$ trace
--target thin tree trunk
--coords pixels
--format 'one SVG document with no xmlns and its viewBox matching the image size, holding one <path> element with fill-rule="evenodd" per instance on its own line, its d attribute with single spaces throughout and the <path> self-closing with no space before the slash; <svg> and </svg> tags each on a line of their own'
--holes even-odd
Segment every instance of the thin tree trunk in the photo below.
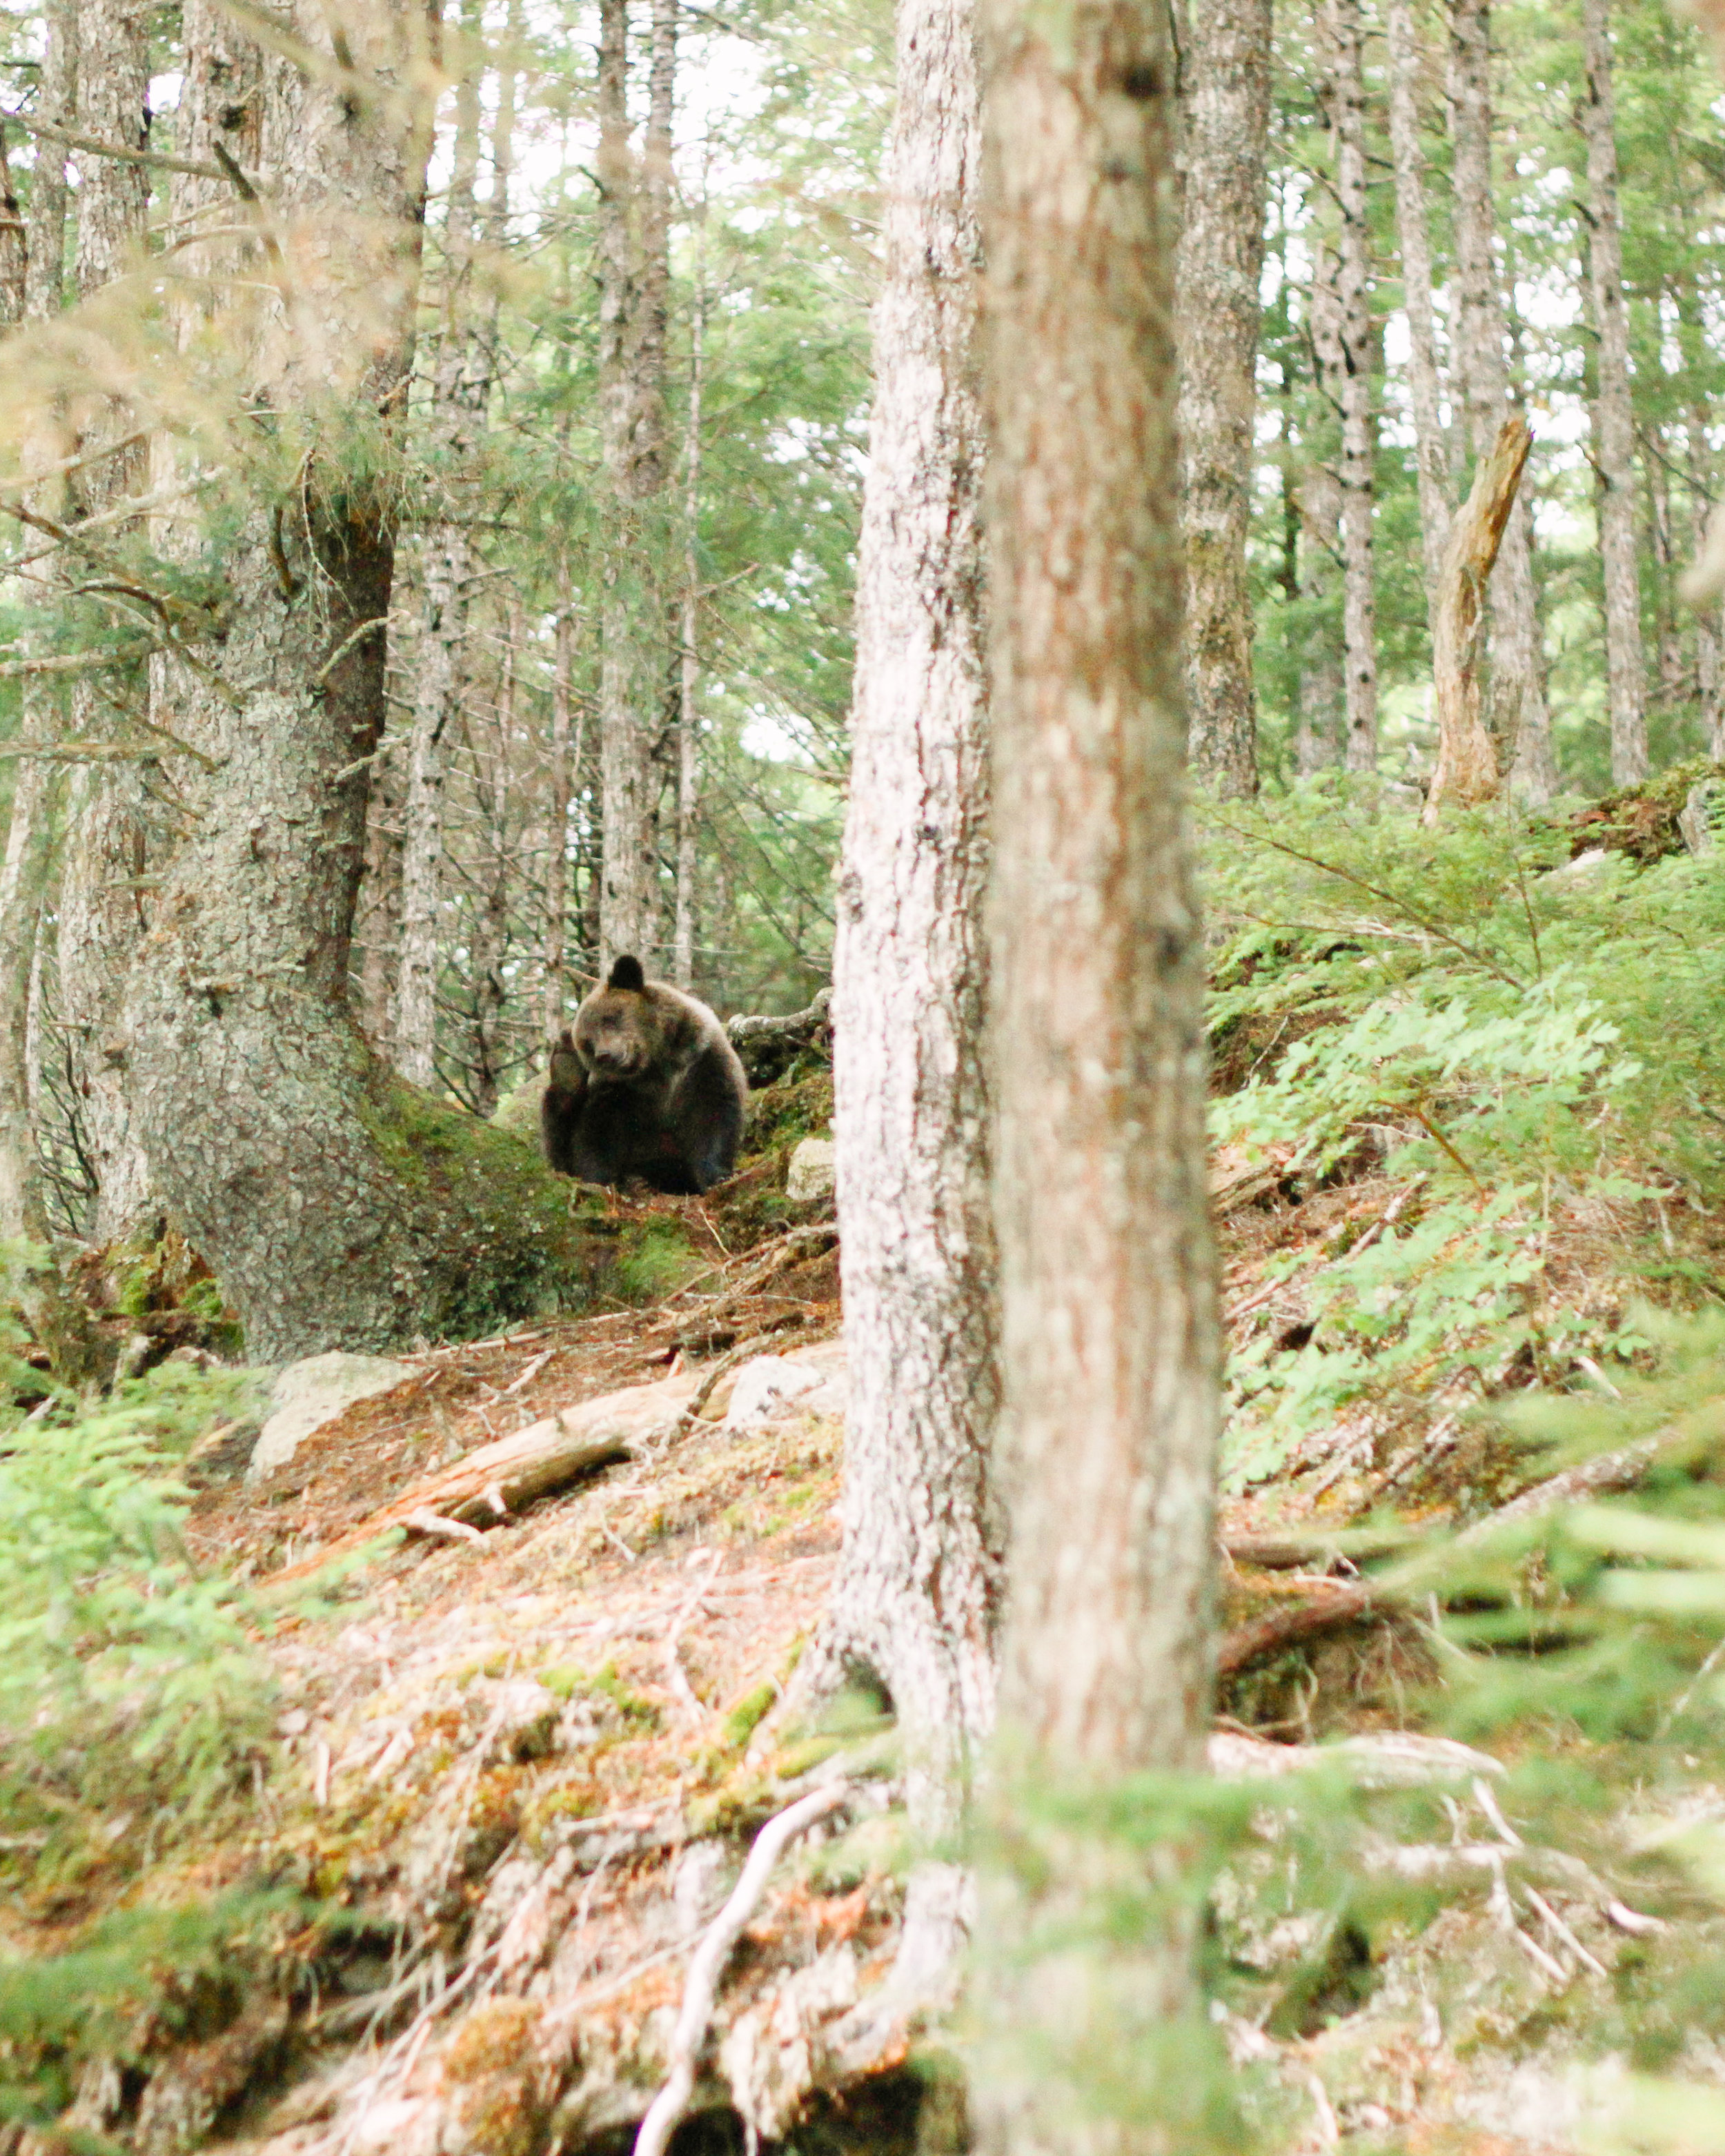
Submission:
<svg viewBox="0 0 1725 2156">
<path fill-rule="evenodd" d="M 1186 143 L 1183 225 L 1180 257 L 1180 422 L 1187 603 L 1186 679 L 1194 767 L 1224 795 L 1250 795 L 1258 789 L 1252 654 L 1253 625 L 1246 556 L 1251 514 L 1255 383 L 1271 95 L 1272 13 L 1271 0 L 1209 0 L 1192 21 L 1182 69 Z"/>
<path fill-rule="evenodd" d="M 116 1053 L 116 1031 L 127 963 L 147 921 L 141 892 L 150 860 L 152 811 L 145 767 L 135 763 L 81 765 L 71 785 L 59 894 L 58 945 L 60 1016 L 69 1032 L 84 1126 L 100 1188 L 93 1231 L 100 1242 L 125 1234 L 152 1204 L 146 1163 L 132 1120 L 123 1066 Z M 139 0 L 84 0 L 79 27 L 87 63 L 80 69 L 79 131 L 99 140 L 138 150 L 146 146 L 151 8 Z M 145 167 L 80 151 L 74 282 L 82 300 L 139 270 L 145 250 L 149 192 Z M 100 514 L 141 490 L 148 466 L 148 449 L 141 442 L 92 465 L 77 477 L 74 507 L 84 515 Z M 99 739 L 112 731 L 112 707 L 86 680 L 72 693 L 73 731 Z M 87 420 L 80 448 L 130 434 L 136 424 L 131 407 L 111 400 L 94 424 Z"/>
<path fill-rule="evenodd" d="M 1708 598 L 1695 613 L 1698 711 L 1709 758 L 1717 762 L 1725 759 L 1725 665 L 1722 663 L 1722 631 L 1725 631 L 1725 617 L 1717 599 Z M 1711 495 L 1712 449 L 1707 433 L 1706 408 L 1698 403 L 1692 406 L 1686 426 L 1686 444 L 1690 480 L 1692 553 L 1698 558 L 1706 544 Z"/>
<path fill-rule="evenodd" d="M 886 276 L 875 315 L 875 389 L 858 578 L 858 639 L 850 800 L 839 873 L 834 991 L 839 1214 L 850 1378 L 843 1560 L 819 1648 L 827 1671 L 857 1664 L 877 1672 L 900 1716 L 918 1825 L 933 1830 L 954 1821 L 965 1764 L 992 1724 L 998 1532 L 987 1481 L 997 1381 L 981 1021 L 987 796 L 979 497 L 983 459 L 973 346 L 978 267 L 978 117 L 971 13 L 964 0 L 900 0 L 896 22 L 898 104 L 885 175 Z"/>
<path fill-rule="evenodd" d="M 705 201 L 696 224 L 689 400 L 685 462 L 684 568 L 680 628 L 680 686 L 679 700 L 676 880 L 672 976 L 675 984 L 686 990 L 693 987 L 696 926 L 696 887 L 700 773 L 700 580 L 699 521 L 706 297 L 704 276 Z"/>
<path fill-rule="evenodd" d="M 496 740 L 490 762 L 489 785 L 480 759 L 475 757 L 476 776 L 489 835 L 489 859 L 485 859 L 471 949 L 472 990 L 474 998 L 472 1099 L 476 1113 L 489 1118 L 498 1105 L 503 1057 L 501 1021 L 507 998 L 504 970 L 508 953 L 509 902 L 511 884 L 509 833 L 510 778 L 516 749 L 518 668 L 521 630 L 519 602 L 511 601 L 506 615 L 503 663 L 498 701 Z"/>
<path fill-rule="evenodd" d="M 1649 774 L 1639 574 L 1636 557 L 1635 439 L 1627 313 L 1623 283 L 1609 0 L 1583 0 L 1586 76 L 1580 118 L 1586 146 L 1589 198 L 1590 300 L 1598 345 L 1593 459 L 1598 485 L 1598 518 L 1604 578 L 1607 686 L 1613 782 L 1620 786 L 1637 784 Z"/>
<path fill-rule="evenodd" d="M 28 988 L 39 957 L 44 886 L 49 869 L 52 765 L 40 758 L 16 762 L 3 867 L 0 866 L 0 1236 L 44 1241 L 48 1229 L 46 1200 L 36 1145 Z M 8 267 L 1 321 L 46 321 L 59 311 L 66 193 L 63 155 L 44 138 L 37 138 L 27 219 L 19 223 L 8 175 L 4 175 L 7 215 L 14 221 L 0 259 Z M 74 122 L 76 18 L 64 0 L 44 11 L 44 49 L 38 109 L 43 118 L 67 127 Z M 52 738 L 58 712 L 54 692 L 44 678 L 26 676 L 22 685 L 19 738 L 23 745 L 44 744 Z M 51 561 L 32 563 L 19 578 L 35 603 L 30 615 L 38 630 L 56 571 Z M 26 466 L 54 464 L 64 448 L 44 429 L 25 454 Z M 39 494 L 32 506 L 49 511 L 54 505 Z"/>
<path fill-rule="evenodd" d="M 1421 147 L 1418 98 L 1422 54 L 1411 0 L 1388 0 L 1386 18 L 1389 48 L 1389 121 L 1394 172 L 1397 231 L 1409 346 L 1409 377 L 1410 414 L 1413 423 L 1428 616 L 1435 634 L 1436 600 L 1452 507 L 1449 488 L 1448 450 L 1442 417 L 1425 181 L 1425 162 Z"/>
<path fill-rule="evenodd" d="M 1296 773 L 1304 778 L 1341 762 L 1340 738 L 1344 698 L 1343 666 L 1334 637 L 1323 624 L 1313 624 L 1307 628 L 1299 668 L 1298 707 L 1295 747 Z M 1341 485 L 1332 469 L 1321 463 L 1306 472 L 1298 489 L 1298 505 L 1303 541 L 1302 593 L 1315 598 L 1332 588 L 1340 558 Z"/>
<path fill-rule="evenodd" d="M 1466 413 L 1468 444 L 1476 460 L 1488 455 L 1509 413 L 1505 311 L 1494 249 L 1496 219 L 1491 187 L 1491 0 L 1450 0 L 1450 103 L 1453 154 L 1453 232 L 1460 303 L 1455 317 L 1453 383 Z M 1551 798 L 1558 784 L 1541 665 L 1541 639 L 1532 567 L 1532 522 L 1525 494 L 1519 495 L 1501 548 L 1491 589 L 1490 723 L 1518 795 L 1536 805 Z"/>
<path fill-rule="evenodd" d="M 23 208 L 14 187 L 8 156 L 3 123 L 0 123 L 0 331 L 24 320 L 28 277 L 28 245 Z"/>
<path fill-rule="evenodd" d="M 1331 376 L 1342 422 L 1341 525 L 1344 583 L 1343 624 L 1345 707 L 1344 766 L 1349 772 L 1368 773 L 1376 768 L 1378 685 L 1376 642 L 1374 521 L 1376 424 L 1372 404 L 1376 355 L 1370 309 L 1370 240 L 1366 191 L 1363 28 L 1358 0 L 1328 0 L 1326 19 L 1337 194 L 1339 207 L 1335 355 Z"/>
<path fill-rule="evenodd" d="M 49 1224 L 32 1113 L 28 1029 L 30 978 L 35 961 L 44 891 L 49 868 L 50 762 L 33 757 L 18 762 L 5 852 L 0 861 L 0 1238 L 46 1243 Z"/>
<path fill-rule="evenodd" d="M 234 612 L 218 674 L 168 660 L 179 727 L 209 765 L 180 764 L 187 820 L 162 875 L 153 932 L 133 962 L 125 1014 L 134 1106 L 157 1188 L 241 1314 L 249 1354 L 265 1363 L 331 1348 L 368 1349 L 511 1322 L 579 1261 L 561 1194 L 514 1141 L 437 1106 L 392 1077 L 367 1050 L 348 1003 L 351 937 L 365 831 L 368 771 L 385 712 L 385 638 L 393 572 L 392 480 L 369 485 L 335 429 L 345 411 L 359 413 L 368 459 L 389 445 L 408 378 L 429 123 L 403 91 L 378 98 L 364 86 L 429 80 L 424 12 L 410 0 L 342 11 L 341 58 L 320 0 L 275 11 L 323 60 L 310 75 L 275 54 L 264 60 L 263 172 L 272 214 L 300 238 L 279 328 L 239 290 L 232 321 L 213 326 L 229 366 L 248 367 L 248 404 L 278 412 L 308 450 L 290 494 L 254 499 L 226 535 L 223 566 Z M 237 237 L 223 244 L 238 279 L 286 278 L 286 264 Z"/>
<path fill-rule="evenodd" d="M 634 185 L 629 147 L 627 0 L 602 0 L 598 97 L 599 412 L 602 463 L 611 517 L 603 578 L 600 742 L 603 863 L 599 933 L 601 967 L 624 951 L 646 955 L 659 942 L 658 814 L 662 774 L 655 753 L 664 693 L 665 600 L 655 566 L 664 550 L 662 501 L 666 475 L 664 376 L 676 15 L 673 0 L 655 0 L 648 121 L 641 162 L 639 263 L 630 233 Z"/>
<path fill-rule="evenodd" d="M 1491 456 L 1479 463 L 1468 500 L 1453 521 L 1440 576 L 1434 629 L 1434 696 L 1439 735 L 1438 758 L 1424 814 L 1426 824 L 1435 824 L 1445 799 L 1468 807 L 1491 799 L 1499 790 L 1500 772 L 1496 747 L 1482 719 L 1481 680 L 1486 603 L 1489 580 L 1531 446 L 1531 432 L 1518 415 L 1507 420 Z"/>
<path fill-rule="evenodd" d="M 1218 1331 L 1204 1171 L 1202 948 L 1185 819 L 1174 359 L 1172 61 L 1162 0 L 1079 0 L 1056 18 L 1029 0 L 987 0 L 986 172 L 991 699 L 994 733 L 990 1030 L 998 1135 L 995 1203 L 1002 1290 L 1003 1457 L 1011 1485 L 1010 1593 L 1001 1666 L 999 1774 L 991 1800 L 1003 1816 L 980 1902 L 978 2145 L 993 2155 L 1166 2149 L 1167 2063 L 1199 2041 L 1190 1916 L 1146 1892 L 1147 1853 L 1111 1838 L 1094 1810 L 1080 1827 L 1052 1825 L 1043 1800 L 1082 1802 L 1137 1772 L 1197 1769 L 1209 1712 L 1213 1456 L 1218 1424 Z"/>
<path fill-rule="evenodd" d="M 63 298 L 68 192 L 65 151 L 47 137 L 39 136 L 35 142 L 29 198 L 25 217 L 27 258 L 23 316 L 33 321 L 49 319 L 59 311 Z M 80 8 L 77 0 L 52 0 L 43 8 L 44 48 L 36 112 L 40 120 L 64 129 L 76 130 Z"/>
<path fill-rule="evenodd" d="M 355 939 L 360 953 L 357 973 L 357 1019 L 372 1050 L 385 1060 L 394 1063 L 393 1020 L 398 992 L 403 868 L 405 831 L 406 786 L 402 742 L 384 742 L 373 762 Z"/>
<path fill-rule="evenodd" d="M 426 1088 L 434 1086 L 437 991 L 439 963 L 444 798 L 449 755 L 461 708 L 469 593 L 474 567 L 472 538 L 465 521 L 454 517 L 431 526 L 424 546 L 424 602 L 413 717 L 408 735 L 397 986 L 392 1043 L 397 1069 L 409 1081 Z M 444 235 L 444 305 L 427 444 L 447 508 L 458 506 L 455 494 L 482 430 L 489 381 L 475 364 L 474 275 L 477 234 L 476 183 L 480 148 L 480 0 L 463 0 L 454 154 Z"/>
<path fill-rule="evenodd" d="M 1308 634 L 1301 674 L 1301 716 L 1296 742 L 1296 765 L 1302 775 L 1343 762 L 1346 740 L 1346 571 L 1343 535 L 1343 490 L 1339 473 L 1340 460 L 1320 457 L 1310 467 L 1301 490 L 1302 516 L 1308 542 L 1307 588 L 1312 597 L 1330 597 L 1338 578 L 1343 584 L 1343 634 L 1338 639 L 1327 623 L 1314 623 Z M 1341 335 L 1338 263 L 1333 249 L 1321 238 L 1316 244 L 1312 269 L 1309 323 L 1315 383 L 1327 405 L 1340 416 L 1339 377 L 1346 364 Z"/>
<path fill-rule="evenodd" d="M 550 756 L 547 778 L 547 849 L 546 874 L 542 1024 L 547 1043 L 555 1043 L 564 1023 L 567 924 L 568 897 L 567 859 L 572 769 L 579 768 L 579 748 L 571 757 L 571 731 L 574 633 L 572 587 L 567 546 L 560 552 L 557 567 L 557 613 L 554 633 Z"/>
</svg>

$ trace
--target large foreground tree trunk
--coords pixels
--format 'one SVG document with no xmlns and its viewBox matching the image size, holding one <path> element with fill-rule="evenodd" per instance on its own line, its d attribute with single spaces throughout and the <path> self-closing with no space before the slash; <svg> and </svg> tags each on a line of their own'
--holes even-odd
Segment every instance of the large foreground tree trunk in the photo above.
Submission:
<svg viewBox="0 0 1725 2156">
<path fill-rule="evenodd" d="M 1250 524 L 1260 271 L 1263 259 L 1266 148 L 1271 107 L 1271 0 L 1209 0 L 1194 13 L 1183 86 L 1187 153 L 1180 259 L 1180 426 L 1187 593 L 1186 679 L 1194 767 L 1226 795 L 1253 794 L 1258 788 L 1252 655 L 1253 620 L 1245 553 Z"/>
<path fill-rule="evenodd" d="M 291 436 L 290 456 L 261 450 L 234 478 L 234 526 L 223 555 L 233 624 L 218 663 L 167 662 L 181 730 L 207 761 L 177 770 L 187 812 L 185 837 L 163 870 L 153 923 L 131 971 L 125 1011 L 129 1090 L 157 1186 L 239 1310 L 251 1355 L 264 1362 L 334 1346 L 363 1349 L 487 1324 L 536 1306 L 570 1254 L 567 1209 L 552 1181 L 516 1141 L 447 1112 L 391 1076 L 364 1045 L 348 1005 L 349 948 L 364 834 L 368 764 L 384 714 L 384 639 L 394 557 L 388 479 L 373 480 L 408 382 L 431 80 L 423 12 L 409 0 L 343 9 L 339 41 L 317 0 L 305 0 L 281 18 L 314 58 L 305 72 L 273 52 L 261 62 L 263 164 L 273 225 L 262 243 L 225 242 L 235 280 L 223 345 L 249 351 L 249 400 Z M 188 135 L 220 123 L 208 110 L 187 114 Z M 197 37 L 203 6 L 187 7 L 187 38 Z M 187 82 L 220 93 L 193 61 Z M 366 454 L 350 453 L 356 413 Z"/>
<path fill-rule="evenodd" d="M 1204 1173 L 1202 951 L 1184 815 L 1174 370 L 1171 56 L 1162 0 L 1079 0 L 1056 17 L 1028 0 L 986 0 L 985 216 L 995 857 L 991 900 L 991 1069 L 997 1106 L 996 1219 L 1002 1287 L 1003 1460 L 1011 1495 L 1009 1598 L 1002 1663 L 998 1835 L 982 1898 L 981 2061 L 974 2092 L 983 2148 L 997 2153 L 1168 2149 L 1168 2061 L 1191 2051 L 1197 2011 L 1189 1923 L 1144 1890 L 1156 1862 L 1113 1840 L 1082 1801 L 1136 1772 L 1198 1768 L 1208 1710 L 1213 1454 L 1217 1424 L 1217 1326 Z"/>
<path fill-rule="evenodd" d="M 1583 9 L 1586 74 L 1580 116 L 1586 144 L 1589 217 L 1588 259 L 1594 326 L 1598 337 L 1593 461 L 1597 479 L 1599 534 L 1604 576 L 1607 690 L 1613 784 L 1636 785 L 1649 774 L 1645 677 L 1635 525 L 1635 449 L 1628 323 L 1623 278 L 1609 0 L 1585 0 Z"/>
<path fill-rule="evenodd" d="M 834 1003 L 839 1220 L 850 1378 L 843 1566 L 822 1645 L 829 1668 L 857 1662 L 875 1671 L 894 1700 L 913 1766 L 917 1817 L 931 1828 L 950 1824 L 965 1759 L 992 1725 L 998 1538 L 987 1495 L 996 1380 L 981 1034 L 987 784 L 978 517 L 982 453 L 973 346 L 978 264 L 977 90 L 968 0 L 899 0 L 898 110 L 886 175 L 887 280 L 874 320 L 876 383 L 858 583 L 858 647 L 850 802 L 839 880 Z"/>
</svg>

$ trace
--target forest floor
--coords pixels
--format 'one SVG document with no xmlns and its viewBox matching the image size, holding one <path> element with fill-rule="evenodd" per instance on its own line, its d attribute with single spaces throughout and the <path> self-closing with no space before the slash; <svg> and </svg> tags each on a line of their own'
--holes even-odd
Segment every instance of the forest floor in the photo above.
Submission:
<svg viewBox="0 0 1725 2156">
<path fill-rule="evenodd" d="M 244 1479 L 245 1433 L 195 1455 L 189 1541 L 204 1563 L 239 1572 L 285 1612 L 266 1645 L 280 1684 L 277 1747 L 244 1806 L 151 1851 L 151 1829 L 122 1816 L 112 1863 L 5 1922 L 10 1954 L 77 1938 L 103 1907 L 291 1888 L 295 1914 L 270 1933 L 270 1967 L 165 1999 L 125 2066 L 89 2064 L 63 2123 L 152 2156 L 208 2146 L 254 2156 L 513 2156 L 626 2146 L 665 2074 L 687 1965 L 762 1822 L 829 1784 L 843 1794 L 779 1865 L 725 1973 L 681 2147 L 933 2150 L 962 2145 L 942 2060 L 952 1971 L 920 1972 L 901 1958 L 907 1878 L 939 1879 L 904 1843 L 890 1733 L 855 1700 L 812 1732 L 774 1711 L 823 1605 L 839 1554 L 844 1372 L 830 1199 L 795 1206 L 782 1194 L 790 1139 L 821 1120 L 806 1099 L 730 1188 L 707 1201 L 615 1199 L 619 1227 L 651 1233 L 671 1277 L 660 1297 L 405 1358 L 407 1379 L 344 1410 L 260 1485 Z M 1231 1988 L 1222 2029 L 1274 2145 L 1548 2156 L 1582 2148 L 1615 2084 L 1575 2071 L 1597 2025 L 1648 1986 L 1717 1922 L 1692 1904 L 1635 1905 L 1615 1850 L 1535 1843 L 1498 1803 L 1491 1757 L 1422 1732 L 1435 1649 L 1423 1621 L 1360 1588 L 1343 1532 L 1477 1512 L 1538 1478 L 1521 1456 L 1428 1400 L 1402 1424 L 1384 1414 L 1332 1430 L 1224 1512 L 1219 1767 L 1260 1775 L 1330 1757 L 1360 1782 L 1435 1790 L 1449 1823 L 1443 1838 L 1376 1844 L 1373 1862 L 1425 1898 L 1368 1933 L 1275 1879 L 1276 1829 L 1224 1874 L 1215 1906 Z M 1361 1158 L 1316 1189 L 1217 1162 L 1224 1302 L 1234 1337 L 1296 1337 L 1327 1254 L 1373 1233 L 1414 1192 Z M 367 1524 L 470 1459 L 573 1409 L 619 1416 L 628 1455 L 477 1526 L 422 1507 L 413 1530 L 368 1539 Z M 1619 1296 L 1615 1224 L 1582 1207 L 1553 1231 L 1548 1276 L 1579 1301 Z M 341 1584 L 307 1609 L 287 1596 L 333 1549 L 350 1553 Z M 1725 2048 L 1695 2035 L 1685 2066 L 1725 2087 Z"/>
</svg>

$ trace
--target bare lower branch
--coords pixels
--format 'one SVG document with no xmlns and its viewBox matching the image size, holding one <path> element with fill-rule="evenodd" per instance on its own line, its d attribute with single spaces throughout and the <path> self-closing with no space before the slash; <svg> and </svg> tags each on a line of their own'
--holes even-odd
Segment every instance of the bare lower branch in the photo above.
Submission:
<svg viewBox="0 0 1725 2156">
<path fill-rule="evenodd" d="M 235 167 L 231 173 L 223 167 L 153 151 L 135 150 L 58 126 L 12 110 L 0 110 L 0 123 L 11 123 L 32 136 L 59 142 L 69 148 L 121 162 L 217 180 L 246 177 Z M 255 184 L 247 180 L 249 188 Z"/>
</svg>

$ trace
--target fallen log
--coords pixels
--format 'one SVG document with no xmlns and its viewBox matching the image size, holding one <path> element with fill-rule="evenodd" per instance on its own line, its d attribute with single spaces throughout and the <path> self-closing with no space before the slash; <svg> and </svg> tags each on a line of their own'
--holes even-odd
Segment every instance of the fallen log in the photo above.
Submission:
<svg viewBox="0 0 1725 2156">
<path fill-rule="evenodd" d="M 1542 1481 L 1471 1525 L 1455 1538 L 1457 1547 L 1476 1546 L 1509 1524 L 1538 1517 L 1562 1506 L 1635 1488 L 1656 1460 L 1682 1442 L 1683 1433 L 1666 1430 L 1578 1464 Z M 1381 1582 L 1350 1585 L 1248 1621 L 1224 1634 L 1218 1650 L 1217 1672 L 1227 1676 L 1295 1644 L 1355 1621 L 1405 1607 L 1394 1589 Z M 1291 1568 L 1294 1552 L 1321 1553 L 1323 1544 L 1241 1537 L 1224 1539 L 1223 1547 L 1231 1558 L 1270 1569 Z M 1246 1554 L 1255 1542 L 1259 1553 Z"/>
<path fill-rule="evenodd" d="M 1271 1612 L 1230 1629 L 1219 1642 L 1216 1665 L 1218 1675 L 1230 1676 L 1286 1648 L 1395 1606 L 1394 1598 L 1368 1584 L 1337 1589 L 1323 1595 Z"/>
<path fill-rule="evenodd" d="M 1340 1530 L 1330 1534 L 1243 1533 L 1222 1536 L 1219 1546 L 1232 1563 L 1263 1570 L 1327 1569 L 1340 1563 L 1364 1563 L 1393 1553 L 1404 1547 L 1409 1537 L 1404 1534 L 1368 1535 Z"/>
<path fill-rule="evenodd" d="M 425 1477 L 312 1556 L 270 1577 L 269 1588 L 311 1576 L 333 1561 L 355 1553 L 394 1527 L 413 1527 L 418 1515 L 446 1522 L 489 1522 L 586 1474 L 629 1457 L 655 1436 L 671 1430 L 703 1381 L 703 1373 L 690 1373 L 616 1392 L 557 1412 Z"/>
<path fill-rule="evenodd" d="M 758 1089 L 781 1076 L 799 1051 L 806 1048 L 829 1049 L 831 987 L 821 988 L 808 1009 L 786 1016 L 741 1015 L 730 1019 L 726 1029 L 743 1064 L 751 1085 Z"/>
</svg>

